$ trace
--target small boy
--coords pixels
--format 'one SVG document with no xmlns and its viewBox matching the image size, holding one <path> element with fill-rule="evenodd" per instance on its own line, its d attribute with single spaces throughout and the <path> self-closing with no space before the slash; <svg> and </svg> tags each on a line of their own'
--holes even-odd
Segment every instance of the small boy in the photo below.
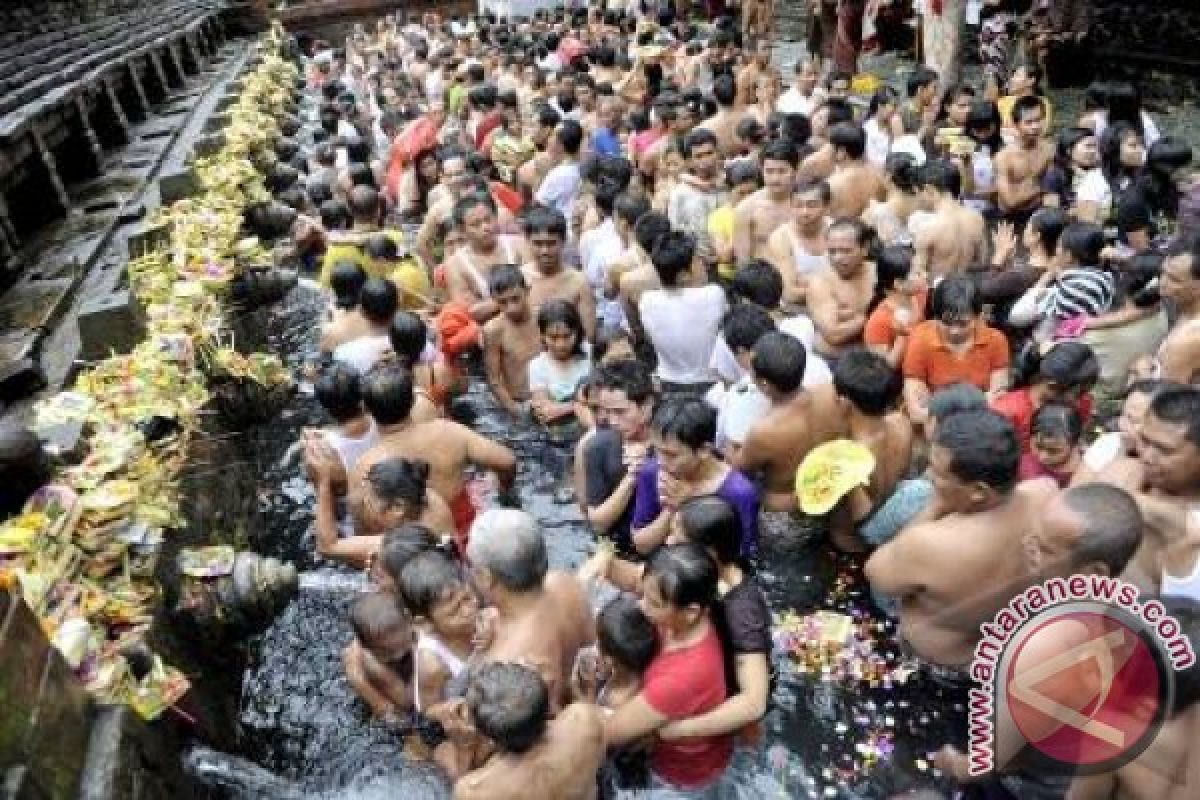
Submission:
<svg viewBox="0 0 1200 800">
<path fill-rule="evenodd" d="M 529 399 L 528 365 L 541 350 L 540 332 L 529 301 L 529 290 L 521 270 L 516 265 L 501 265 L 492 270 L 489 283 L 490 295 L 502 312 L 486 323 L 483 332 L 485 366 L 487 381 L 498 403 L 506 410 L 515 415 L 521 414 L 523 403 Z"/>
<path fill-rule="evenodd" d="M 398 722 L 411 707 L 412 692 L 410 686 L 413 675 L 413 633 L 410 619 L 393 594 L 380 592 L 366 595 L 355 602 L 350 611 L 350 622 L 356 639 L 342 651 L 343 665 L 350 685 L 371 710 L 372 714 L 390 723 Z"/>
</svg>

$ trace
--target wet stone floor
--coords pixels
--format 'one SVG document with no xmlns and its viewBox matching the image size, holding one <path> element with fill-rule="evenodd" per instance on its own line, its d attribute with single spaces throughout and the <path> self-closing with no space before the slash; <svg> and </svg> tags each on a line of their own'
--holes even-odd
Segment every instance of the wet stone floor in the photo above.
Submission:
<svg viewBox="0 0 1200 800">
<path fill-rule="evenodd" d="M 312 520 L 315 499 L 292 447 L 301 427 L 324 422 L 312 396 L 302 391 L 278 419 L 246 434 L 245 454 L 258 462 L 260 510 L 249 545 L 261 553 L 291 560 L 304 572 L 300 594 L 265 633 L 249 644 L 252 656 L 242 684 L 240 757 L 201 752 L 192 771 L 225 796 L 285 799 L 308 797 L 366 798 L 389 796 L 416 800 L 449 796 L 432 769 L 405 761 L 398 738 L 371 721 L 343 678 L 339 652 L 352 638 L 346 615 L 362 576 L 314 557 Z M 804 671 L 788 652 L 796 643 L 780 640 L 775 657 L 778 675 L 761 742 L 734 765 L 739 794 L 748 798 L 888 798 L 913 789 L 941 787 L 929 754 L 951 739 L 950 729 L 962 726 L 962 703 L 916 673 L 902 684 L 868 671 L 862 680 L 820 674 L 817 666 Z M 896 666 L 894 635 L 872 608 L 857 564 L 831 556 L 820 536 L 787 518 L 767 516 L 763 529 L 762 577 L 776 621 L 824 609 L 849 613 L 876 644 L 863 646 L 854 664 L 877 663 L 886 657 L 888 670 Z M 581 562 L 593 548 L 593 538 L 574 501 L 564 494 L 570 450 L 550 443 L 530 426 L 512 423 L 495 406 L 478 377 L 464 401 L 478 431 L 507 443 L 519 454 L 522 505 L 537 517 L 546 534 L 553 567 L 569 568 Z M 298 372 L 315 348 L 319 314 L 317 293 L 302 286 L 271 312 L 261 312 L 269 350 L 282 354 Z"/>
</svg>

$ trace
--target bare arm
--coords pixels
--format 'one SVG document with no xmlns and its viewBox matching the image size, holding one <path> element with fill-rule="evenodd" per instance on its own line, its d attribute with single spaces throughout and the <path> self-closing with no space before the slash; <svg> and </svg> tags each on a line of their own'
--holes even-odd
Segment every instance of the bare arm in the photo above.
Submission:
<svg viewBox="0 0 1200 800">
<path fill-rule="evenodd" d="M 378 549 L 380 541 L 379 536 L 353 536 L 345 538 L 338 538 L 338 525 L 336 517 L 336 496 L 331 482 L 322 480 L 317 486 L 317 505 L 315 517 L 316 549 L 321 556 L 346 563 L 356 568 L 364 568 Z"/>
<path fill-rule="evenodd" d="M 796 272 L 794 265 L 789 238 L 785 232 L 785 228 L 782 226 L 769 236 L 765 255 L 768 262 L 772 264 L 779 273 L 783 284 L 783 298 L 786 303 L 803 304 L 807 293 L 807 282 L 802 282 Z"/>
<path fill-rule="evenodd" d="M 902 533 L 878 548 L 868 559 L 865 566 L 865 574 L 874 590 L 882 594 L 898 597 L 915 592 L 921 586 L 912 580 L 912 576 L 922 574 L 923 570 L 916 568 L 924 561 L 910 544 L 911 538 Z"/>
<path fill-rule="evenodd" d="M 494 472 L 497 476 L 500 486 L 504 489 L 511 489 L 516 475 L 516 460 L 512 451 L 507 447 L 491 440 L 458 423 L 451 423 L 462 431 L 465 436 L 467 460 L 476 466 Z"/>
<path fill-rule="evenodd" d="M 484 352 L 485 374 L 488 385 L 499 404 L 511 414 L 519 414 L 520 406 L 512 396 L 504 376 L 503 361 L 503 351 L 499 333 L 492 325 L 484 327 Z"/>
<path fill-rule="evenodd" d="M 586 280 L 581 276 L 578 300 L 578 308 L 582 321 L 585 333 L 589 341 L 595 342 L 597 330 L 597 318 L 595 296 Z"/>
<path fill-rule="evenodd" d="M 616 523 L 632 501 L 636 490 L 636 470 L 628 470 L 614 490 L 605 501 L 596 506 L 587 506 L 587 518 L 599 534 L 606 534 Z"/>
<path fill-rule="evenodd" d="M 668 508 L 664 508 L 655 520 L 643 527 L 632 531 L 632 540 L 637 551 L 644 555 L 649 554 L 666 542 L 669 535 L 674 512 Z"/>
<path fill-rule="evenodd" d="M 636 698 L 617 709 L 614 714 L 607 716 L 604 720 L 605 741 L 609 749 L 617 748 L 635 741 L 660 729 L 668 720 L 648 703 L 643 694 L 639 693 Z"/>
<path fill-rule="evenodd" d="M 342 651 L 343 666 L 350 685 L 375 716 L 385 717 L 407 706 L 398 704 L 395 699 L 376 685 L 367 675 L 367 668 L 365 662 L 367 655 L 356 639 Z"/>
<path fill-rule="evenodd" d="M 753 257 L 754 243 L 753 205 L 744 201 L 735 208 L 735 227 L 733 248 L 734 252 L 735 262 L 739 264 Z"/>
<path fill-rule="evenodd" d="M 716 708 L 702 715 L 669 723 L 659 731 L 659 736 L 666 740 L 713 736 L 734 733 L 751 723 L 758 721 L 765 715 L 769 691 L 769 669 L 767 657 L 762 652 L 736 655 L 736 671 L 740 691 Z"/>
<path fill-rule="evenodd" d="M 1162 350 L 1159 358 L 1163 379 L 1187 384 L 1191 383 L 1197 372 L 1200 365 L 1200 337 L 1187 337 L 1182 341 L 1172 342 L 1170 346 Z"/>
<path fill-rule="evenodd" d="M 836 346 L 848 345 L 860 340 L 865 323 L 864 315 L 859 313 L 848 319 L 843 319 L 837 302 L 825 281 L 820 279 L 816 279 L 809 282 L 808 291 L 809 301 L 808 305 L 813 323 L 823 339 L 830 344 Z"/>
</svg>

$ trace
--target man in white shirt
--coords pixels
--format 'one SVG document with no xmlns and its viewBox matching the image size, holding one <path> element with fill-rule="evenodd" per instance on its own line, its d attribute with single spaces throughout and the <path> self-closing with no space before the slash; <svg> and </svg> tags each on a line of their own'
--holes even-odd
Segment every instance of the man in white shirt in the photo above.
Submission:
<svg viewBox="0 0 1200 800">
<path fill-rule="evenodd" d="M 555 165 L 543 180 L 535 195 L 535 200 L 539 203 L 552 207 L 561 212 L 567 219 L 571 218 L 575 202 L 579 198 L 582 182 L 579 166 L 579 155 L 583 139 L 583 129 L 575 120 L 562 120 L 550 144 L 550 153 Z"/>
<path fill-rule="evenodd" d="M 794 68 L 795 74 L 793 85 L 776 100 L 776 110 L 785 114 L 802 114 L 808 117 L 824 99 L 824 94 L 817 86 L 819 79 L 819 73 L 815 62 L 808 58 L 797 61 Z"/>
</svg>

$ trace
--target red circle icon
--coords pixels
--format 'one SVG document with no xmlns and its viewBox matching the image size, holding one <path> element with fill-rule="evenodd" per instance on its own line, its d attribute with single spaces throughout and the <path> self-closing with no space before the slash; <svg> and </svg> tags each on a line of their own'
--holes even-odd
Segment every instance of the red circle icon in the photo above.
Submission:
<svg viewBox="0 0 1200 800">
<path fill-rule="evenodd" d="M 1144 631 L 1131 619 L 1109 610 L 1070 610 L 1063 608 L 1049 613 L 1018 632 L 1004 675 L 1003 693 L 1012 719 L 1025 740 L 1040 753 L 1062 764 L 1096 768 L 1125 763 L 1139 755 L 1153 739 L 1165 716 L 1168 677 L 1164 662 Z"/>
</svg>

